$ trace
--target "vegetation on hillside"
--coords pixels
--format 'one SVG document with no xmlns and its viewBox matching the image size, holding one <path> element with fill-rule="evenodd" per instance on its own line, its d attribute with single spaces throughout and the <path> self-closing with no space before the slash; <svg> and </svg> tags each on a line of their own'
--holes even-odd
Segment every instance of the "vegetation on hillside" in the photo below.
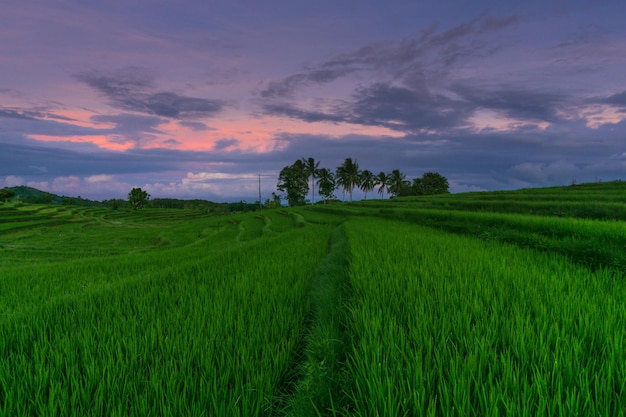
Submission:
<svg viewBox="0 0 626 417">
<path fill-rule="evenodd" d="M 111 199 L 100 201 L 91 200 L 80 197 L 68 197 L 42 191 L 31 187 L 21 186 L 0 189 L 0 203 L 3 201 L 11 201 L 19 203 L 93 207 L 106 207 L 115 210 L 128 208 L 132 206 L 128 199 Z M 144 207 L 178 209 L 185 209 L 198 210 L 213 214 L 226 214 L 240 212 L 258 211 L 258 203 L 248 203 L 243 201 L 219 203 L 200 199 L 194 199 L 188 200 L 169 198 L 153 198 L 144 200 Z"/>
</svg>

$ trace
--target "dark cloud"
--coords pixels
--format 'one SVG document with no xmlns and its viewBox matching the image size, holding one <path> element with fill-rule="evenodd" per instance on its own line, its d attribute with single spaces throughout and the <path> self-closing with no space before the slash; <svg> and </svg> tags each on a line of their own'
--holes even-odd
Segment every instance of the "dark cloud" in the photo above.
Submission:
<svg viewBox="0 0 626 417">
<path fill-rule="evenodd" d="M 120 114 L 116 115 L 95 115 L 90 118 L 92 121 L 100 123 L 110 123 L 116 125 L 110 129 L 110 133 L 129 134 L 141 132 L 146 133 L 160 134 L 164 132 L 156 128 L 162 124 L 167 123 L 167 120 L 156 117 L 135 115 L 133 114 Z"/>
<path fill-rule="evenodd" d="M 0 176 L 13 175 L 21 176 L 33 179 L 40 179 L 39 174 L 45 173 L 45 177 L 64 176 L 73 175 L 84 176 L 106 174 L 130 174 L 152 170 L 157 171 L 167 169 L 173 166 L 165 160 L 151 161 L 139 159 L 130 153 L 118 153 L 109 151 L 87 152 L 59 147 L 53 145 L 45 146 L 25 140 L 23 144 L 10 144 L 4 143 L 0 145 L 3 151 L 0 155 Z M 33 171 L 32 166 L 40 167 L 37 171 Z M 78 145 L 73 148 L 80 148 Z"/>
<path fill-rule="evenodd" d="M 240 141 L 236 139 L 222 139 L 216 141 L 214 146 L 213 149 L 216 150 L 221 150 L 234 146 L 239 145 Z"/>
<path fill-rule="evenodd" d="M 75 121 L 75 119 L 57 114 L 56 114 L 48 108 L 44 106 L 39 106 L 37 107 L 33 107 L 29 109 L 17 108 L 12 108 L 8 107 L 4 108 L 0 108 L 0 118 L 30 120 L 58 120 L 71 122 Z"/>
<path fill-rule="evenodd" d="M 472 108 L 468 103 L 426 90 L 416 91 L 412 89 L 387 83 L 377 83 L 367 87 L 362 87 L 355 92 L 352 102 L 338 102 L 326 112 L 303 110 L 286 103 L 264 105 L 265 113 L 284 116 L 309 122 L 342 122 L 372 126 L 380 126 L 407 133 L 424 129 L 452 129 L 465 125 L 467 119 L 472 113 Z"/>
<path fill-rule="evenodd" d="M 150 144 L 159 143 L 160 140 L 159 135 L 165 133 L 157 128 L 159 125 L 169 123 L 167 119 L 151 116 L 144 116 L 132 114 L 119 114 L 117 115 L 95 115 L 90 118 L 93 122 L 113 124 L 114 126 L 106 131 L 107 138 L 112 142 L 122 144 L 132 143 L 135 146 L 141 147 Z"/>
<path fill-rule="evenodd" d="M 366 45 L 352 52 L 337 55 L 329 60 L 308 68 L 304 71 L 270 83 L 260 94 L 262 98 L 291 98 L 298 89 L 313 84 L 328 83 L 355 73 L 365 71 L 377 73 L 395 80 L 400 79 L 407 81 L 416 79 L 416 73 L 425 76 L 425 69 L 430 68 L 428 76 L 439 77 L 444 74 L 462 58 L 474 56 L 480 51 L 493 53 L 493 47 L 487 48 L 476 40 L 483 35 L 516 24 L 520 18 L 514 15 L 500 18 L 477 19 L 461 24 L 442 32 L 437 32 L 436 24 L 424 31 L 420 36 L 399 41 L 379 42 Z"/>
<path fill-rule="evenodd" d="M 291 118 L 305 121 L 306 122 L 346 122 L 349 116 L 344 110 L 338 109 L 335 114 L 328 113 L 317 111 L 312 111 L 300 109 L 288 103 L 270 103 L 262 105 L 264 113 L 271 115 L 285 116 Z"/>
<path fill-rule="evenodd" d="M 44 142 L 34 140 L 22 135 L 4 135 L 0 134 L 0 177 L 11 175 L 21 176 L 32 179 L 39 179 L 38 174 L 45 171 L 45 178 L 74 175 L 84 177 L 92 175 L 129 175 L 149 173 L 169 172 L 179 169 L 188 170 L 185 164 L 192 162 L 218 162 L 220 158 L 208 152 L 184 151 L 173 149 L 156 148 L 144 149 L 133 149 L 123 152 L 119 152 L 102 149 L 90 143 Z M 38 172 L 33 171 L 32 167 L 39 167 Z"/>
<path fill-rule="evenodd" d="M 162 92 L 156 91 L 153 75 L 144 69 L 138 68 L 128 68 L 110 73 L 104 73 L 96 71 L 84 72 L 75 75 L 76 79 L 88 85 L 107 97 L 111 106 L 124 110 L 178 119 L 208 117 L 212 117 L 223 109 L 224 103 L 220 100 L 215 100 L 184 96 L 171 92 Z"/>
<path fill-rule="evenodd" d="M 187 97 L 178 95 L 174 93 L 165 92 L 161 92 L 146 96 L 145 101 L 145 105 L 151 114 L 168 117 L 175 118 L 212 116 L 220 111 L 223 107 L 223 103 L 217 100 L 210 100 L 201 98 Z"/>
<path fill-rule="evenodd" d="M 425 89 L 418 91 L 403 87 L 395 86 L 385 83 L 378 83 L 371 86 L 357 91 L 355 103 L 351 106 L 354 120 L 361 124 L 382 126 L 406 132 L 424 129 L 448 129 L 463 125 L 472 112 L 472 108 L 462 101 L 452 99 L 442 94 L 434 93 Z"/>
<path fill-rule="evenodd" d="M 427 90 L 416 91 L 405 87 L 395 86 L 388 83 L 377 83 L 367 87 L 361 88 L 356 91 L 352 102 L 339 101 L 326 112 L 303 110 L 286 103 L 264 105 L 264 109 L 268 114 L 280 115 L 309 122 L 344 122 L 372 126 L 381 126 L 408 133 L 419 129 L 449 129 L 465 124 L 467 117 L 471 115 L 472 108 L 465 103 Z"/>
<path fill-rule="evenodd" d="M 434 89 L 396 85 L 386 82 L 379 82 L 366 87 L 358 88 L 354 93 L 351 101 L 336 101 L 334 105 L 329 105 L 325 111 L 303 109 L 289 103 L 267 103 L 263 105 L 264 111 L 269 114 L 284 116 L 308 122 L 342 122 L 372 126 L 380 126 L 407 133 L 426 130 L 435 130 L 439 132 L 448 132 L 467 128 L 471 117 L 479 110 L 490 110 L 505 117 L 534 122 L 544 121 L 549 122 L 562 121 L 558 111 L 570 98 L 562 94 L 545 91 L 534 91 L 516 87 L 502 86 L 497 88 L 472 86 L 458 83 L 446 89 Z"/>
<path fill-rule="evenodd" d="M 507 117 L 537 120 L 555 121 L 561 97 L 551 93 L 536 93 L 520 88 L 506 87 L 498 88 L 471 86 L 471 81 L 458 82 L 452 74 L 463 62 L 495 53 L 499 47 L 482 39 L 483 35 L 515 25 L 519 20 L 517 15 L 476 19 L 455 26 L 445 31 L 438 31 L 436 24 L 425 30 L 418 36 L 400 41 L 371 43 L 352 52 L 338 55 L 307 70 L 270 83 L 261 94 L 261 107 L 265 113 L 284 116 L 308 122 L 344 122 L 369 126 L 381 126 L 407 133 L 426 130 L 448 131 L 466 128 L 470 117 L 479 109 L 495 109 Z M 352 96 L 345 100 L 328 101 L 324 107 L 308 108 L 294 104 L 292 99 L 299 88 L 309 85 L 326 83 L 357 72 L 369 72 L 375 81 L 355 85 Z"/>
<path fill-rule="evenodd" d="M 316 69 L 312 69 L 307 72 L 292 75 L 282 80 L 270 82 L 267 88 L 260 92 L 261 97 L 266 98 L 293 98 L 297 89 L 307 85 L 327 83 L 348 75 L 357 71 L 357 68 L 333 68 L 331 66 Z"/>
<path fill-rule="evenodd" d="M 164 145 L 169 146 L 177 146 L 181 144 L 181 142 L 172 138 L 160 142 Z"/>
<path fill-rule="evenodd" d="M 262 98 L 286 98 L 284 97 L 292 98 L 295 91 L 300 85 L 306 81 L 307 75 L 305 74 L 296 74 L 279 81 L 271 81 L 266 89 L 262 90 L 260 94 Z"/>
<path fill-rule="evenodd" d="M 472 87 L 468 85 L 455 85 L 451 90 L 456 93 L 474 109 L 488 109 L 496 112 L 508 117 L 525 120 L 554 122 L 561 119 L 558 115 L 558 109 L 564 104 L 568 102 L 568 97 L 562 94 L 545 91 L 534 91 L 520 88 L 505 86 L 490 89 L 484 88 Z"/>
<path fill-rule="evenodd" d="M 195 131 L 201 131 L 214 130 L 216 129 L 210 127 L 205 124 L 200 122 L 190 121 L 181 121 L 180 120 L 179 125 L 189 128 Z"/>
<path fill-rule="evenodd" d="M 138 146 L 159 141 L 159 136 L 165 132 L 158 129 L 159 125 L 169 123 L 168 119 L 151 116 L 145 116 L 133 114 L 103 115 L 96 115 L 89 118 L 92 122 L 110 124 L 114 127 L 99 128 L 82 126 L 74 123 L 74 119 L 58 116 L 52 113 L 45 113 L 37 111 L 27 110 L 4 109 L 0 108 L 0 119 L 5 119 L 0 126 L 0 132 L 24 135 L 39 135 L 56 137 L 107 136 L 110 141 L 117 143 L 132 143 Z"/>
<path fill-rule="evenodd" d="M 58 137 L 85 136 L 93 136 L 106 134 L 107 130 L 86 127 L 62 121 L 51 120 L 51 117 L 40 118 L 41 114 L 34 112 L 18 112 L 11 110 L 4 110 L 0 109 L 0 118 L 5 118 L 0 125 L 0 132 L 9 133 L 15 133 L 31 135 L 38 135 Z M 62 117 L 57 119 L 65 120 Z"/>
<path fill-rule="evenodd" d="M 605 98 L 595 99 L 594 101 L 598 103 L 604 104 L 608 104 L 613 106 L 622 107 L 626 108 L 626 89 L 625 91 L 611 95 Z"/>
<path fill-rule="evenodd" d="M 29 112 L 19 111 L 11 109 L 0 109 L 0 118 L 9 118 L 25 120 L 36 120 L 35 114 L 33 112 Z"/>
</svg>

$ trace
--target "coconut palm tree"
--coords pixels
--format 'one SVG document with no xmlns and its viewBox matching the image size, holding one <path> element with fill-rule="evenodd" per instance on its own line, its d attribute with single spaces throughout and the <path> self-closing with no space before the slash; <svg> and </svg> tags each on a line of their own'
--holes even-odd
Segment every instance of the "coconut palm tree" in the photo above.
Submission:
<svg viewBox="0 0 626 417">
<path fill-rule="evenodd" d="M 388 187 L 389 179 L 389 175 L 382 171 L 375 177 L 375 185 L 379 186 L 378 191 L 382 198 L 384 198 L 384 196 L 385 188 Z"/>
<path fill-rule="evenodd" d="M 347 188 L 348 190 L 348 181 L 347 176 L 343 167 L 344 166 L 340 166 L 336 168 L 335 176 L 336 184 L 338 188 L 341 187 L 343 196 L 342 195 L 342 200 L 345 201 L 345 192 Z"/>
<path fill-rule="evenodd" d="M 314 158 L 310 157 L 308 159 L 302 158 L 302 163 L 303 161 L 305 171 L 310 179 L 311 189 L 311 193 L 312 197 L 311 200 L 311 204 L 315 204 L 315 180 L 317 177 L 317 173 L 320 162 L 318 161 L 316 162 Z"/>
<path fill-rule="evenodd" d="M 405 174 L 401 173 L 398 169 L 394 169 L 391 173 L 388 184 L 388 189 L 389 193 L 395 195 L 393 196 L 398 196 L 402 189 L 410 184 L 409 182 L 405 180 L 406 176 Z"/>
<path fill-rule="evenodd" d="M 322 168 L 317 170 L 317 177 L 318 179 L 317 183 L 319 188 L 319 193 L 324 199 L 324 204 L 326 204 L 327 200 L 334 198 L 334 191 L 336 187 L 335 178 L 334 174 L 330 170 L 326 168 Z"/>
<path fill-rule="evenodd" d="M 354 187 L 359 185 L 359 173 L 360 173 L 358 164 L 356 160 L 353 161 L 352 158 L 346 158 L 343 164 L 338 167 L 336 175 L 337 183 L 345 190 L 349 191 L 349 198 L 352 202 L 352 196 Z"/>
<path fill-rule="evenodd" d="M 359 176 L 359 187 L 364 191 L 365 195 L 365 201 L 367 198 L 367 193 L 374 189 L 376 176 L 369 170 L 362 170 Z"/>
</svg>

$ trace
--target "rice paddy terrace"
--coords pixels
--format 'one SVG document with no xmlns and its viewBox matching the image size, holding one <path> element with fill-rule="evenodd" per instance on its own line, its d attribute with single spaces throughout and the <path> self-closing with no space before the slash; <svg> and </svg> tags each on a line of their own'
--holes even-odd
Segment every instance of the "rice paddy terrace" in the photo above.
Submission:
<svg viewBox="0 0 626 417">
<path fill-rule="evenodd" d="M 537 416 L 626 416 L 626 183 L 613 182 L 506 192 L 473 193 L 312 206 L 213 217 L 199 211 L 166 209 L 118 210 L 69 206 L 0 204 L 0 415 L 117 416 Z"/>
</svg>

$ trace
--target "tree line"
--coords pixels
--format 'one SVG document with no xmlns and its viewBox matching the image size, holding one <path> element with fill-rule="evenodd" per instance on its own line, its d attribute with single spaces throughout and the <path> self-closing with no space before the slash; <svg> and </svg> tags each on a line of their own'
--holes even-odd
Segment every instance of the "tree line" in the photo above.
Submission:
<svg viewBox="0 0 626 417">
<path fill-rule="evenodd" d="M 204 211 L 211 214 L 226 214 L 240 212 L 256 211 L 258 208 L 258 203 L 248 203 L 243 201 L 237 202 L 221 203 L 217 203 L 206 200 L 197 199 L 189 200 L 182 200 L 171 198 L 151 198 L 150 194 L 140 188 L 133 188 L 128 195 L 128 200 L 110 200 L 110 206 L 114 209 L 129 207 L 135 210 L 147 207 L 154 208 L 183 209 L 190 209 Z"/>
<path fill-rule="evenodd" d="M 336 199 L 335 191 L 341 190 L 344 195 L 348 193 L 349 201 L 353 201 L 353 191 L 358 188 L 363 192 L 366 200 L 368 193 L 376 189 L 381 198 L 385 198 L 385 191 L 392 197 L 415 195 L 427 195 L 447 193 L 449 187 L 448 180 L 437 172 L 427 172 L 420 178 L 415 178 L 412 182 L 406 179 L 406 175 L 397 169 L 387 172 L 382 171 L 376 174 L 367 169 L 361 170 L 356 159 L 346 158 L 342 164 L 333 171 L 327 168 L 319 168 L 320 162 L 311 157 L 297 160 L 292 164 L 284 167 L 279 173 L 277 189 L 283 193 L 290 206 L 304 205 L 309 191 L 311 192 L 310 203 L 315 203 L 316 184 L 318 195 L 323 199 L 324 203 Z"/>
</svg>

